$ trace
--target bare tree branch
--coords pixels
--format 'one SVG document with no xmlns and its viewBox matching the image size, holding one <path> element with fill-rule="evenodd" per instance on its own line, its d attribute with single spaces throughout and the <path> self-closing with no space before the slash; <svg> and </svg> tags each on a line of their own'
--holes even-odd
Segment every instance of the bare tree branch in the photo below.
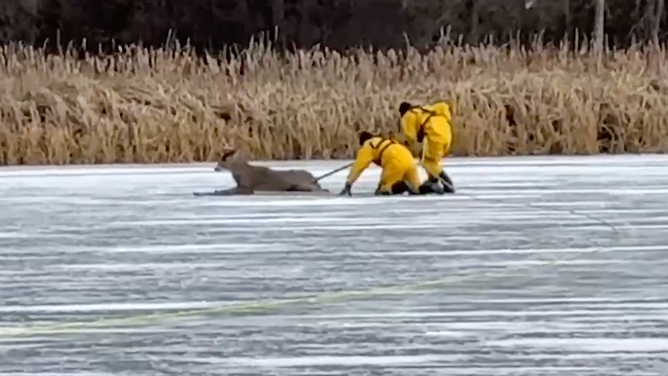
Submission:
<svg viewBox="0 0 668 376">
<path fill-rule="evenodd" d="M 603 52 L 604 34 L 605 4 L 605 0 L 594 0 L 596 5 L 594 35 L 594 50 L 595 54 L 599 55 Z"/>
<path fill-rule="evenodd" d="M 655 0 L 655 11 L 653 17 L 653 24 L 651 33 L 652 41 L 658 43 L 659 41 L 660 26 L 664 8 L 664 0 Z"/>
</svg>

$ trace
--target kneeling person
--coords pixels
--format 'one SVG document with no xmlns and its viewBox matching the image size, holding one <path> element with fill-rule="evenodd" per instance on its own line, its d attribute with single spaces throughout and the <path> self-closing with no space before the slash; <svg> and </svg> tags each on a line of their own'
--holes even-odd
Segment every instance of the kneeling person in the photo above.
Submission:
<svg viewBox="0 0 668 376">
<path fill-rule="evenodd" d="M 344 188 L 340 195 L 350 195 L 352 186 L 362 173 L 372 162 L 381 167 L 382 171 L 379 184 L 375 195 L 393 195 L 407 193 L 412 194 L 419 194 L 420 181 L 418 171 L 410 151 L 407 147 L 393 140 L 373 135 L 368 132 L 361 132 L 359 136 L 359 142 L 361 146 L 357 154 L 356 159 L 351 168 Z"/>
</svg>

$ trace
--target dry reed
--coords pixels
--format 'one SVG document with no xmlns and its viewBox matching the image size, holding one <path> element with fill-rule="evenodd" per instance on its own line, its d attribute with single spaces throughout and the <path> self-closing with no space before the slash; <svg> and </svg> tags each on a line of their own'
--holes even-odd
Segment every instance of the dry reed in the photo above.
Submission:
<svg viewBox="0 0 668 376">
<path fill-rule="evenodd" d="M 216 160 L 225 145 L 247 149 L 254 159 L 308 159 L 351 158 L 356 148 L 356 134 L 360 129 L 381 132 L 398 131 L 398 105 L 403 99 L 420 103 L 446 99 L 454 107 L 454 155 L 567 154 L 662 152 L 668 149 L 668 101 L 664 79 L 666 51 L 636 49 L 610 52 L 600 61 L 586 53 L 569 53 L 567 48 L 538 49 L 530 53 L 517 49 L 455 47 L 441 46 L 423 54 L 415 50 L 374 53 L 362 51 L 347 56 L 321 49 L 280 56 L 263 44 L 252 44 L 241 56 L 226 62 L 210 56 L 199 60 L 191 52 L 128 47 L 115 56 L 75 59 L 72 51 L 49 56 L 32 47 L 5 46 L 0 53 L 0 161 L 1 165 L 183 162 Z"/>
</svg>

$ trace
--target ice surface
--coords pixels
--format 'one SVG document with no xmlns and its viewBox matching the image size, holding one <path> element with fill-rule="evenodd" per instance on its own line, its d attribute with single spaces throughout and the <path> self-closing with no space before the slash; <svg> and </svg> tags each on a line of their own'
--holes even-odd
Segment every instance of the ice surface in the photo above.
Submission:
<svg viewBox="0 0 668 376">
<path fill-rule="evenodd" d="M 233 183 L 228 173 L 213 173 L 213 164 L 183 165 L 0 168 L 0 375 L 465 375 L 668 375 L 668 157 L 635 155 L 608 157 L 558 157 L 453 159 L 445 162 L 460 193 L 444 197 L 194 197 L 191 193 L 226 188 Z M 347 161 L 270 163 L 275 168 L 306 168 L 320 176 Z M 371 167 L 353 188 L 353 193 L 371 193 L 380 171 Z M 345 171 L 324 180 L 324 186 L 338 193 L 343 185 Z M 259 307 L 247 312 L 230 312 L 228 306 L 258 303 Z M 284 301 L 309 294 L 318 297 L 309 304 L 302 300 Z"/>
</svg>

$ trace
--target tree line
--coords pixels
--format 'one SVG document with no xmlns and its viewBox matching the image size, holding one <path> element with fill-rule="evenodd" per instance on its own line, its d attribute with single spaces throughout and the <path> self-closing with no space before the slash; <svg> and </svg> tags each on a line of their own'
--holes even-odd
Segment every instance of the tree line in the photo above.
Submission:
<svg viewBox="0 0 668 376">
<path fill-rule="evenodd" d="M 545 42 L 581 39 L 592 37 L 598 19 L 600 31 L 609 45 L 624 48 L 636 42 L 667 39 L 664 0 L 339 0 L 5 0 L 0 3 L 0 43 L 19 41 L 36 46 L 64 46 L 71 42 L 78 46 L 85 40 L 89 50 L 91 46 L 108 48 L 114 44 L 140 43 L 145 46 L 162 46 L 172 37 L 201 51 L 215 51 L 231 45 L 245 46 L 253 36 L 263 35 L 282 48 L 308 48 L 319 45 L 339 50 L 361 46 L 372 46 L 380 49 L 405 47 L 407 42 L 417 47 L 427 47 L 446 33 L 453 39 L 468 44 L 484 42 L 503 43 L 514 41 L 529 43 L 538 33 Z"/>
</svg>

